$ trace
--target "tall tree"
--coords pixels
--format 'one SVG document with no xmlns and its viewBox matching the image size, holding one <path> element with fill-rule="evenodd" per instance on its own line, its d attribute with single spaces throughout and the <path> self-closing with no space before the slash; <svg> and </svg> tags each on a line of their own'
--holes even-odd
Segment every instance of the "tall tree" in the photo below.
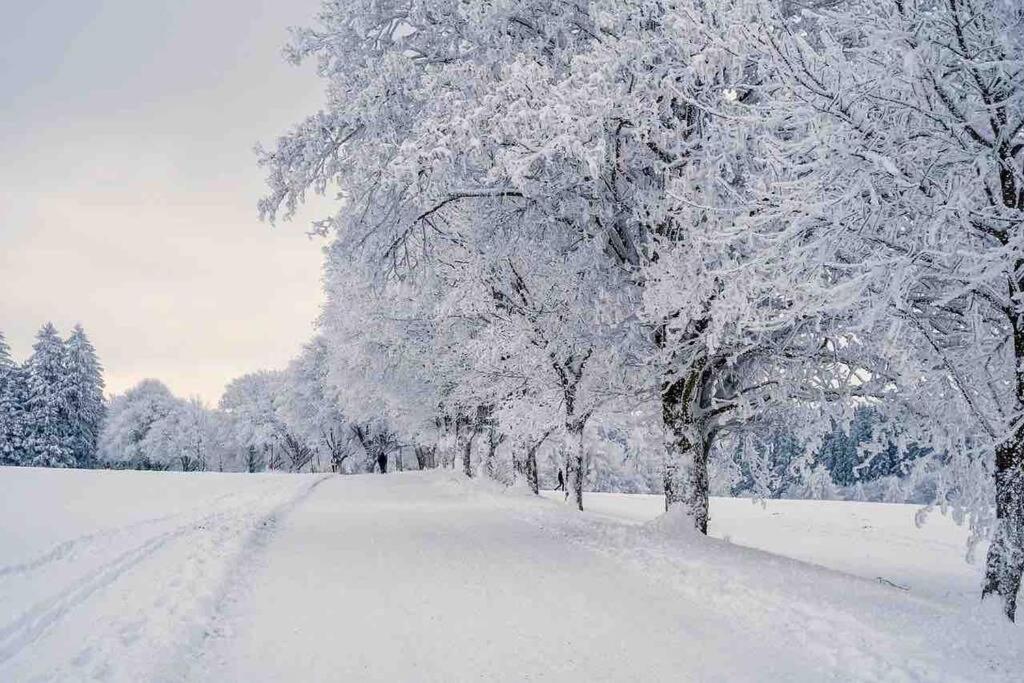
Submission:
<svg viewBox="0 0 1024 683">
<path fill-rule="evenodd" d="M 262 371 L 238 377 L 228 385 L 219 403 L 230 439 L 239 453 L 247 454 L 251 448 L 261 454 L 269 469 L 297 469 L 308 464 L 312 454 L 309 444 L 295 426 L 289 424 L 282 412 L 282 393 L 287 377 L 284 371 Z"/>
<path fill-rule="evenodd" d="M 569 440 L 575 489 L 582 481 L 587 419 L 612 396 L 626 403 L 658 402 L 665 432 L 665 506 L 681 508 L 705 532 L 712 451 L 785 417 L 799 425 L 798 439 L 828 431 L 835 413 L 848 422 L 859 400 L 879 402 L 912 439 L 942 456 L 950 477 L 938 500 L 968 511 L 976 532 L 994 534 L 985 593 L 1000 595 L 1011 618 L 1024 560 L 1024 369 L 1021 210 L 1024 205 L 1021 8 L 1003 0 L 823 0 L 799 5 L 775 0 L 589 0 L 465 0 L 355 0 L 325 3 L 318 28 L 296 32 L 291 58 L 316 58 L 327 84 L 328 105 L 260 154 L 270 189 L 260 208 L 264 217 L 290 216 L 308 192 L 338 186 L 347 201 L 315 229 L 332 233 L 323 329 L 331 357 L 331 378 L 349 411 L 372 389 L 368 419 L 452 426 L 458 451 L 471 457 L 474 411 L 484 405 L 512 429 L 532 425 L 533 440 L 511 433 L 511 444 L 531 444 L 555 421 Z M 547 419 L 514 419 L 526 400 L 544 404 Z M 621 367 L 642 368 L 619 383 Z"/>
<path fill-rule="evenodd" d="M 28 433 L 26 439 L 27 464 L 36 466 L 59 467 L 72 467 L 76 465 L 75 452 L 69 430 L 69 396 L 67 378 L 67 357 L 65 344 L 52 324 L 47 322 L 39 332 L 33 347 L 33 352 L 27 363 L 27 381 L 26 420 Z"/>
<path fill-rule="evenodd" d="M 305 449 L 311 450 L 310 457 L 319 465 L 321 455 L 325 456 L 334 471 L 341 471 L 346 461 L 354 451 L 349 429 L 335 391 L 328 381 L 329 355 L 326 342 L 322 336 L 318 336 L 303 347 L 298 357 L 290 363 L 284 375 L 280 392 L 275 402 L 279 413 L 292 435 L 290 451 L 293 455 L 305 455 Z"/>
<path fill-rule="evenodd" d="M 107 417 L 99 439 L 98 449 L 101 459 L 106 463 L 141 468 L 162 467 L 167 463 L 159 462 L 150 451 L 151 433 L 155 426 L 177 410 L 180 402 L 165 385 L 156 380 L 147 379 L 123 393 L 112 398 L 107 411 Z"/>
<path fill-rule="evenodd" d="M 21 464 L 24 456 L 23 447 L 25 420 L 25 379 L 23 369 L 11 357 L 9 347 L 2 332 L 0 332 L 0 464 Z"/>
<path fill-rule="evenodd" d="M 220 456 L 219 432 L 214 415 L 199 399 L 176 400 L 173 409 L 165 416 L 153 424 L 142 445 L 150 459 L 169 468 L 184 471 L 203 471 L 214 465 L 223 470 L 223 460 Z"/>
<path fill-rule="evenodd" d="M 76 463 L 80 466 L 91 466 L 96 462 L 98 440 L 105 416 L 104 383 L 101 366 L 94 347 L 80 325 L 76 325 L 66 344 L 66 366 L 68 434 Z"/>
<path fill-rule="evenodd" d="M 820 214 L 814 229 L 847 246 L 830 262 L 857 273 L 859 288 L 844 300 L 855 315 L 846 338 L 876 342 L 877 359 L 871 370 L 889 377 L 888 394 L 880 406 L 915 442 L 928 446 L 951 474 L 936 501 L 963 510 L 978 535 L 992 535 L 983 594 L 997 597 L 1012 620 L 1024 568 L 1024 310 L 1024 8 L 1018 3 L 999 0 L 854 0 L 826 7 L 813 16 L 814 38 L 776 20 L 777 30 L 752 30 L 752 39 L 764 44 L 789 95 L 773 107 L 817 132 L 818 150 L 788 193 L 808 213 Z"/>
</svg>

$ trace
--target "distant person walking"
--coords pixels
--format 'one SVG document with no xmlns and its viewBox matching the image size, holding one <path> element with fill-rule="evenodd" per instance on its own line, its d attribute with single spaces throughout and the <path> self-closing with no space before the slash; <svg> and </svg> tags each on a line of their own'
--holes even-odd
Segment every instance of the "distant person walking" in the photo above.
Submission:
<svg viewBox="0 0 1024 683">
<path fill-rule="evenodd" d="M 560 469 L 557 476 L 558 484 L 555 490 L 556 491 L 560 490 L 565 491 L 565 482 L 562 470 Z"/>
</svg>

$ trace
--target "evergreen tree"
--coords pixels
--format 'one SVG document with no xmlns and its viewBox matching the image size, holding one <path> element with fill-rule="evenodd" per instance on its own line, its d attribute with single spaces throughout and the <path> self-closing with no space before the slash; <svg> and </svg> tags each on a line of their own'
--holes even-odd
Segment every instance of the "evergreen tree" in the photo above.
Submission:
<svg viewBox="0 0 1024 683">
<path fill-rule="evenodd" d="M 26 440 L 26 464 L 35 466 L 70 467 L 75 465 L 74 454 L 68 432 L 68 397 L 66 375 L 66 347 L 52 323 L 47 323 L 39 332 L 27 365 Z"/>
<path fill-rule="evenodd" d="M 76 464 L 81 467 L 94 465 L 96 459 L 97 445 L 106 410 L 104 401 L 102 368 L 94 348 L 81 326 L 77 324 L 66 343 L 66 394 L 68 414 L 67 434 Z"/>
<path fill-rule="evenodd" d="M 0 373 L 3 373 L 10 368 L 14 366 L 13 360 L 10 354 L 10 348 L 6 341 L 5 335 L 0 330 Z"/>
<path fill-rule="evenodd" d="M 2 332 L 0 332 L 0 464 L 13 465 L 20 464 L 23 457 L 22 443 L 23 439 L 25 386 L 23 369 L 11 358 L 9 347 Z"/>
<path fill-rule="evenodd" d="M 927 453 L 927 449 L 912 445 L 902 449 L 898 448 L 889 431 L 885 430 L 882 416 L 874 409 L 862 406 L 856 409 L 848 429 L 836 425 L 830 434 L 826 435 L 816 459 L 828 469 L 834 483 L 840 486 L 852 486 L 860 482 L 868 482 L 891 476 L 900 477 L 906 475 L 910 464 Z M 881 439 L 873 456 L 868 457 L 863 449 L 877 438 Z"/>
</svg>

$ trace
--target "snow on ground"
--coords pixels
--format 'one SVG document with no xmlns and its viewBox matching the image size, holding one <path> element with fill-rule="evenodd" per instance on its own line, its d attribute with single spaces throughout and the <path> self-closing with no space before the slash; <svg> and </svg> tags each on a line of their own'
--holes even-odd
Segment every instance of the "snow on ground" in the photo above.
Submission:
<svg viewBox="0 0 1024 683">
<path fill-rule="evenodd" d="M 902 530 L 907 510 L 885 506 L 848 510 L 828 503 L 770 504 L 766 511 L 742 501 L 714 501 L 716 532 L 731 534 L 733 543 L 699 537 L 671 517 L 640 524 L 658 513 L 651 499 L 589 495 L 591 512 L 580 515 L 560 504 L 444 472 L 336 477 L 0 470 L 0 680 L 231 681 L 330 680 L 355 681 L 893 680 L 962 681 L 1017 681 L 1024 662 L 1024 631 L 999 619 L 998 611 L 962 601 L 947 572 L 912 571 L 909 556 L 921 552 L 923 566 L 941 553 L 929 536 Z M 821 567 L 737 545 L 743 538 L 818 563 Z M 874 580 L 885 570 L 911 586 L 905 591 Z M 864 558 L 841 545 L 865 544 Z"/>
<path fill-rule="evenodd" d="M 936 510 L 927 515 L 925 524 L 918 527 L 914 519 L 922 506 L 839 501 L 788 500 L 755 501 L 737 498 L 711 498 L 709 534 L 736 544 L 759 549 L 905 588 L 917 595 L 966 604 L 977 602 L 984 571 L 985 544 L 976 547 L 970 562 L 966 556 L 968 531 Z M 588 514 L 635 524 L 649 522 L 664 513 L 664 498 L 658 495 L 587 493 L 585 503 Z M 552 500 L 563 501 L 562 493 L 545 491 L 541 494 Z"/>
<path fill-rule="evenodd" d="M 289 504 L 305 495 L 320 478 L 307 476 L 197 474 L 0 468 L 0 681 L 59 680 L 147 681 L 172 642 L 186 639 L 206 627 L 212 609 L 242 547 Z"/>
</svg>

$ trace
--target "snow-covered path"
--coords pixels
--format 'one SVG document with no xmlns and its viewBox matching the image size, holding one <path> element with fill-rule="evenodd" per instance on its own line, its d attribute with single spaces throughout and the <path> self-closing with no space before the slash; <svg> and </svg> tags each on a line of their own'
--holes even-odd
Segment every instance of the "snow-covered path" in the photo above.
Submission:
<svg viewBox="0 0 1024 683">
<path fill-rule="evenodd" d="M 0 468 L 0 668 L 0 681 L 634 681 L 768 680 L 1017 681 L 1024 664 L 1024 629 L 1006 624 L 996 612 L 914 581 L 911 591 L 881 585 L 872 570 L 856 576 L 695 534 L 672 518 L 629 524 L 609 517 L 616 510 L 579 514 L 562 504 L 445 471 L 378 476 L 242 475 L 52 471 Z M 793 506 L 792 525 L 803 517 L 812 536 L 816 506 Z M 773 517 L 766 516 L 759 534 L 769 536 Z M 814 548 L 804 543 L 799 552 L 815 562 Z M 897 536 L 896 553 L 915 538 Z M 775 552 L 790 552 L 777 538 Z M 883 529 L 875 551 L 882 552 Z"/>
<path fill-rule="evenodd" d="M 184 678 L 191 680 L 495 681 L 864 680 L 1012 680 L 1024 659 L 1018 631 L 980 625 L 972 640 L 953 626 L 968 627 L 941 605 L 916 599 L 868 581 L 682 533 L 669 524 L 644 530 L 576 515 L 547 502 L 467 484 L 455 474 L 333 478 L 323 484 L 283 522 L 243 588 L 231 601 Z"/>
<path fill-rule="evenodd" d="M 268 549 L 268 560 L 234 613 L 228 616 L 227 637 L 212 642 L 192 677 L 198 680 L 274 681 L 293 680 L 385 681 L 553 680 L 606 681 L 650 680 L 707 679 L 729 670 L 734 678 L 760 678 L 805 670 L 812 664 L 803 657 L 786 662 L 775 658 L 762 639 L 696 605 L 667 600 L 657 584 L 625 576 L 621 566 L 517 518 L 488 498 L 471 495 L 459 484 L 427 486 L 415 475 L 374 478 L 352 477 L 331 479 L 289 517 Z M 745 656 L 737 659 L 734 649 L 742 643 Z"/>
</svg>

